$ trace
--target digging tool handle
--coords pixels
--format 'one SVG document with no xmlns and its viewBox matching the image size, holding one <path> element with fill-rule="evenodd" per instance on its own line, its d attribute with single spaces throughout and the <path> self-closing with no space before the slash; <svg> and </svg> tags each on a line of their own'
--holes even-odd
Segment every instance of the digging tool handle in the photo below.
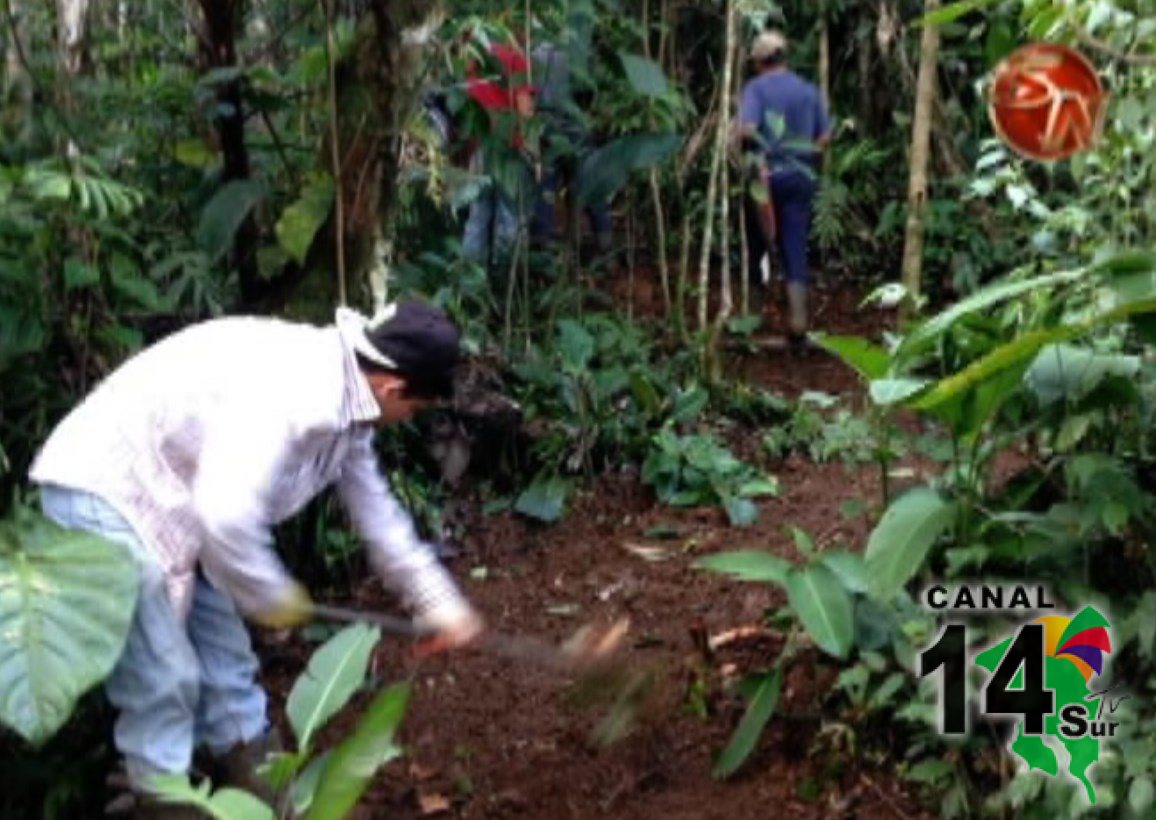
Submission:
<svg viewBox="0 0 1156 820">
<path fill-rule="evenodd" d="M 563 651 L 544 641 L 528 637 L 507 635 L 486 631 L 478 638 L 477 646 L 502 657 L 530 662 L 558 670 L 572 669 L 574 665 L 573 659 Z M 436 631 L 422 627 L 409 620 L 393 616 L 319 604 L 313 604 L 312 615 L 326 620 L 350 623 L 364 623 L 378 627 L 389 634 L 416 639 L 429 639 L 436 636 Z"/>
</svg>

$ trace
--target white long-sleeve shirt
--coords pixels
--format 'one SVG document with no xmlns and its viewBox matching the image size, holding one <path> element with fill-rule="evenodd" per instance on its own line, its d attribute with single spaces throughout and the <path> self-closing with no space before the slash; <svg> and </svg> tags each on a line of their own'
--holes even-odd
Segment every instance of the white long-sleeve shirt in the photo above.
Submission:
<svg viewBox="0 0 1156 820">
<path fill-rule="evenodd" d="M 42 449 L 29 472 L 32 480 L 94 492 L 119 511 L 161 562 L 175 609 L 187 615 L 198 563 L 213 583 L 230 593 L 244 613 L 261 612 L 286 596 L 291 581 L 272 547 L 271 527 L 295 514 L 326 487 L 333 483 L 367 549 L 373 567 L 433 625 L 447 624 L 468 608 L 451 577 L 416 535 L 410 517 L 389 492 L 372 448 L 373 422 L 381 416 L 379 406 L 356 362 L 352 342 L 366 321 L 354 311 L 338 309 L 336 325 L 322 328 L 263 318 L 224 318 L 192 326 L 135 355 L 118 369 L 60 423 Z"/>
</svg>

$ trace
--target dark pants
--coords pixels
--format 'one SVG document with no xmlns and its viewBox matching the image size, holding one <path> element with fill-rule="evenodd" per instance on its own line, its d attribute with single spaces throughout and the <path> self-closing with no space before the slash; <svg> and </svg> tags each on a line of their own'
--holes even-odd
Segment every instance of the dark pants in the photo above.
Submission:
<svg viewBox="0 0 1156 820">
<path fill-rule="evenodd" d="M 554 239 L 555 210 L 556 206 L 555 199 L 559 191 L 561 174 L 556 167 L 548 167 L 544 171 L 531 225 L 531 235 L 540 239 Z M 590 204 L 584 209 L 592 231 L 600 246 L 609 240 L 611 228 L 611 220 L 609 208 L 606 203 Z"/>
<path fill-rule="evenodd" d="M 776 244 L 785 282 L 808 284 L 810 279 L 808 260 L 809 233 L 816 180 L 806 173 L 795 171 L 773 174 L 770 178 L 770 189 L 776 221 Z M 752 284 L 761 284 L 761 261 L 769 249 L 763 234 L 755 203 L 748 198 L 745 207 L 746 230 L 748 241 L 748 275 Z"/>
</svg>

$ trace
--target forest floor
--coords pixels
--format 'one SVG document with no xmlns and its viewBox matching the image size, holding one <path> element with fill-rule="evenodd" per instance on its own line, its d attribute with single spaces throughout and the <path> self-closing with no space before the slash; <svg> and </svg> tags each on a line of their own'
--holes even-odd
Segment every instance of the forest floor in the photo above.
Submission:
<svg viewBox="0 0 1156 820">
<path fill-rule="evenodd" d="M 750 671 L 770 667 L 782 643 L 764 638 L 707 660 L 696 648 L 692 633 L 715 635 L 738 626 L 762 623 L 763 615 L 785 601 L 770 585 L 737 582 L 693 568 L 694 559 L 721 550 L 757 548 L 798 560 L 787 525 L 808 531 L 821 549 L 836 544 L 859 550 L 866 542 L 871 515 L 841 516 L 844 501 L 861 502 L 873 510 L 880 502 L 880 477 L 874 465 L 851 467 L 793 456 L 770 467 L 782 484 L 781 496 L 761 500 L 759 520 L 751 528 L 730 528 L 722 511 L 706 508 L 676 510 L 659 504 L 634 472 L 605 476 L 575 498 L 561 524 L 546 527 L 508 513 L 485 516 L 476 504 L 452 571 L 493 630 L 563 641 L 582 624 L 631 619 L 626 660 L 653 673 L 655 684 L 626 737 L 604 748 L 590 738 L 603 712 L 576 704 L 559 674 L 472 650 L 416 660 L 405 643 L 387 638 L 379 647 L 374 669 L 383 682 L 411 679 L 414 695 L 399 738 L 406 752 L 380 775 L 355 816 L 366 818 L 661 818 L 672 820 L 769 817 L 902 818 L 929 816 L 894 770 L 907 744 L 899 729 L 887 722 L 853 727 L 854 736 L 836 731 L 838 715 L 827 704 L 839 667 L 812 650 L 800 655 L 786 674 L 780 706 L 747 764 L 728 782 L 711 778 L 712 765 L 742 715 L 743 700 L 721 686 L 721 670 L 727 662 Z M 732 354 L 732 374 L 793 398 L 806 390 L 836 394 L 858 407 L 864 398 L 854 373 L 823 353 L 796 360 L 780 349 L 749 350 Z M 836 333 L 866 332 L 886 320 L 858 309 L 858 294 L 828 291 L 816 299 L 816 323 Z M 296 639 L 266 651 L 264 672 L 275 703 L 282 704 L 313 645 Z M 368 583 L 348 603 L 364 609 L 389 609 L 387 595 Z M 352 716 L 329 729 L 341 734 L 349 729 Z M 664 538 L 647 537 L 661 527 Z"/>
</svg>

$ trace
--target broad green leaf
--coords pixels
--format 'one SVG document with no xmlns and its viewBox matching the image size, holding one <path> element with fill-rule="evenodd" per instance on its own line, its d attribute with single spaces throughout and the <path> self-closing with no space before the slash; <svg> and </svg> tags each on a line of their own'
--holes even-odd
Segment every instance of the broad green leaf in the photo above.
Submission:
<svg viewBox="0 0 1156 820">
<path fill-rule="evenodd" d="M 890 601 L 921 568 L 931 547 L 941 534 L 953 524 L 957 506 L 929 487 L 918 487 L 902 495 L 889 506 L 869 538 L 865 559 L 872 593 L 881 600 Z"/>
<path fill-rule="evenodd" d="M 543 522 L 550 523 L 557 521 L 562 517 L 571 488 L 571 482 L 560 476 L 537 479 L 519 495 L 514 505 L 514 511 Z"/>
<path fill-rule="evenodd" d="M 820 560 L 827 567 L 838 577 L 849 592 L 856 593 L 866 593 L 868 589 L 868 575 L 863 556 L 842 550 L 834 550 L 822 553 Z"/>
<path fill-rule="evenodd" d="M 1058 272 L 1024 280 L 1001 283 L 987 287 L 960 301 L 920 325 L 902 341 L 896 356 L 905 356 L 924 347 L 938 338 L 957 321 L 967 315 L 985 310 L 999 303 L 1024 294 L 1076 281 L 1086 275 L 1084 270 Z"/>
<path fill-rule="evenodd" d="M 860 337 L 831 335 L 823 333 L 814 333 L 813 338 L 816 343 L 838 357 L 868 381 L 878 380 L 883 378 L 887 372 L 891 356 L 886 349 Z"/>
<path fill-rule="evenodd" d="M 919 393 L 927 387 L 930 382 L 924 379 L 900 378 L 884 378 L 871 381 L 869 389 L 870 396 L 875 403 L 882 406 L 886 406 L 902 402 Z"/>
<path fill-rule="evenodd" d="M 851 647 L 854 634 L 854 626 L 852 600 L 841 580 L 832 571 L 822 564 L 813 564 L 805 568 L 788 573 L 787 586 L 789 603 L 818 647 L 828 653 L 841 658 L 846 656 Z"/>
<path fill-rule="evenodd" d="M 1141 777 L 1133 781 L 1129 789 L 1128 801 L 1130 806 L 1137 816 L 1144 816 L 1151 808 L 1156 797 L 1156 787 L 1150 777 Z"/>
<path fill-rule="evenodd" d="M 82 531 L 64 529 L 22 507 L 11 518 L 0 523 L 0 721 L 36 745 L 50 738 L 70 716 L 79 696 L 108 675 L 124 647 L 138 591 L 138 574 L 132 552 L 125 546 Z"/>
<path fill-rule="evenodd" d="M 1099 354 L 1086 349 L 1069 345 L 1052 345 L 1042 349 L 1025 375 L 1024 379 L 1026 384 L 1044 405 L 1059 401 L 1078 401 L 1090 393 L 1106 378 L 1110 376 L 1128 378 L 1134 377 L 1140 369 L 1140 357 L 1115 354 Z"/>
<path fill-rule="evenodd" d="M 1091 266 L 1090 272 L 1107 276 L 1105 280 L 1110 282 L 1114 279 L 1130 277 L 1137 274 L 1150 274 L 1156 271 L 1156 253 L 1149 251 L 1129 251 L 1113 255 Z"/>
<path fill-rule="evenodd" d="M 782 681 L 782 673 L 780 669 L 764 677 L 729 743 L 720 755 L 714 769 L 715 777 L 724 778 L 728 777 L 738 770 L 750 755 L 777 705 L 781 691 Z"/>
<path fill-rule="evenodd" d="M 285 209 L 275 227 L 275 232 L 279 243 L 291 257 L 299 263 L 303 264 L 316 234 L 328 217 L 334 201 L 334 187 L 332 178 L 328 175 L 318 174 L 309 179 L 297 200 Z"/>
<path fill-rule="evenodd" d="M 742 580 L 770 582 L 784 585 L 792 565 L 786 560 L 770 553 L 752 550 L 724 552 L 704 557 L 694 562 L 694 566 L 714 572 L 733 576 Z"/>
<path fill-rule="evenodd" d="M 629 82 L 634 91 L 643 96 L 650 97 L 662 97 L 668 92 L 668 81 L 661 67 L 653 60 L 637 55 L 619 52 L 619 56 Z"/>
<path fill-rule="evenodd" d="M 676 134 L 636 134 L 616 138 L 588 154 L 583 160 L 579 175 L 577 198 L 580 205 L 595 204 L 605 202 L 625 184 L 631 172 L 653 166 L 665 160 L 675 153 L 682 141 L 682 137 Z"/>
<path fill-rule="evenodd" d="M 265 187 L 257 180 L 232 180 L 218 190 L 203 209 L 197 233 L 198 242 L 213 261 L 220 259 L 231 247 L 237 231 L 250 212 L 265 195 Z"/>
<path fill-rule="evenodd" d="M 297 779 L 292 782 L 291 799 L 295 816 L 303 815 L 311 808 L 321 776 L 328 763 L 329 751 L 313 759 Z"/>
<path fill-rule="evenodd" d="M 75 257 L 68 257 L 64 263 L 64 278 L 66 291 L 81 288 L 86 288 L 99 283 L 101 274 L 97 268 Z"/>
<path fill-rule="evenodd" d="M 200 809 L 215 820 L 275 820 L 276 816 L 272 808 L 247 791 L 225 787 L 212 793 L 210 785 L 206 782 L 194 787 L 189 781 L 187 775 L 156 775 L 149 781 L 149 787 L 167 803 L 192 806 Z"/>
<path fill-rule="evenodd" d="M 174 159 L 179 163 L 186 166 L 203 170 L 212 166 L 218 161 L 218 154 L 207 145 L 204 139 L 195 138 L 179 141 L 174 147 Z"/>
<path fill-rule="evenodd" d="M 963 370 L 937 383 L 909 405 L 917 409 L 931 409 L 967 390 L 1004 369 L 1021 364 L 1034 356 L 1045 346 L 1065 342 L 1079 337 L 1098 327 L 1110 325 L 1138 314 L 1156 312 L 1156 296 L 1150 297 L 1145 293 L 1139 293 L 1131 301 L 1124 301 L 1111 310 L 1100 314 L 1082 323 L 1029 332 L 992 351 Z"/>
<path fill-rule="evenodd" d="M 750 526 L 758 519 L 758 508 L 750 499 L 727 494 L 722 497 L 723 506 L 731 526 L 740 527 Z"/>
<path fill-rule="evenodd" d="M 288 787 L 306 760 L 306 756 L 296 752 L 283 752 L 271 753 L 258 768 L 259 775 L 276 791 L 280 791 Z"/>
<path fill-rule="evenodd" d="M 557 348 L 562 360 L 563 364 L 572 369 L 579 370 L 587 367 L 596 350 L 594 337 L 584 327 L 573 320 L 565 319 L 558 322 L 558 335 Z"/>
<path fill-rule="evenodd" d="M 360 720 L 354 733 L 331 752 L 321 773 L 310 809 L 305 816 L 306 820 L 338 820 L 344 817 L 356 804 L 367 785 L 381 766 L 400 755 L 402 751 L 393 741 L 408 704 L 411 688 L 406 684 L 397 684 L 383 691 L 376 697 Z"/>
<path fill-rule="evenodd" d="M 632 395 L 644 413 L 650 416 L 657 416 L 662 410 L 662 401 L 652 380 L 643 367 L 636 367 L 631 369 L 629 376 Z"/>
<path fill-rule="evenodd" d="M 315 732 L 343 707 L 364 682 L 371 654 L 380 638 L 380 630 L 363 624 L 353 624 L 340 632 L 318 649 L 311 658 L 306 670 L 295 683 L 286 704 L 286 713 L 298 740 L 298 748 L 306 754 Z"/>
</svg>

